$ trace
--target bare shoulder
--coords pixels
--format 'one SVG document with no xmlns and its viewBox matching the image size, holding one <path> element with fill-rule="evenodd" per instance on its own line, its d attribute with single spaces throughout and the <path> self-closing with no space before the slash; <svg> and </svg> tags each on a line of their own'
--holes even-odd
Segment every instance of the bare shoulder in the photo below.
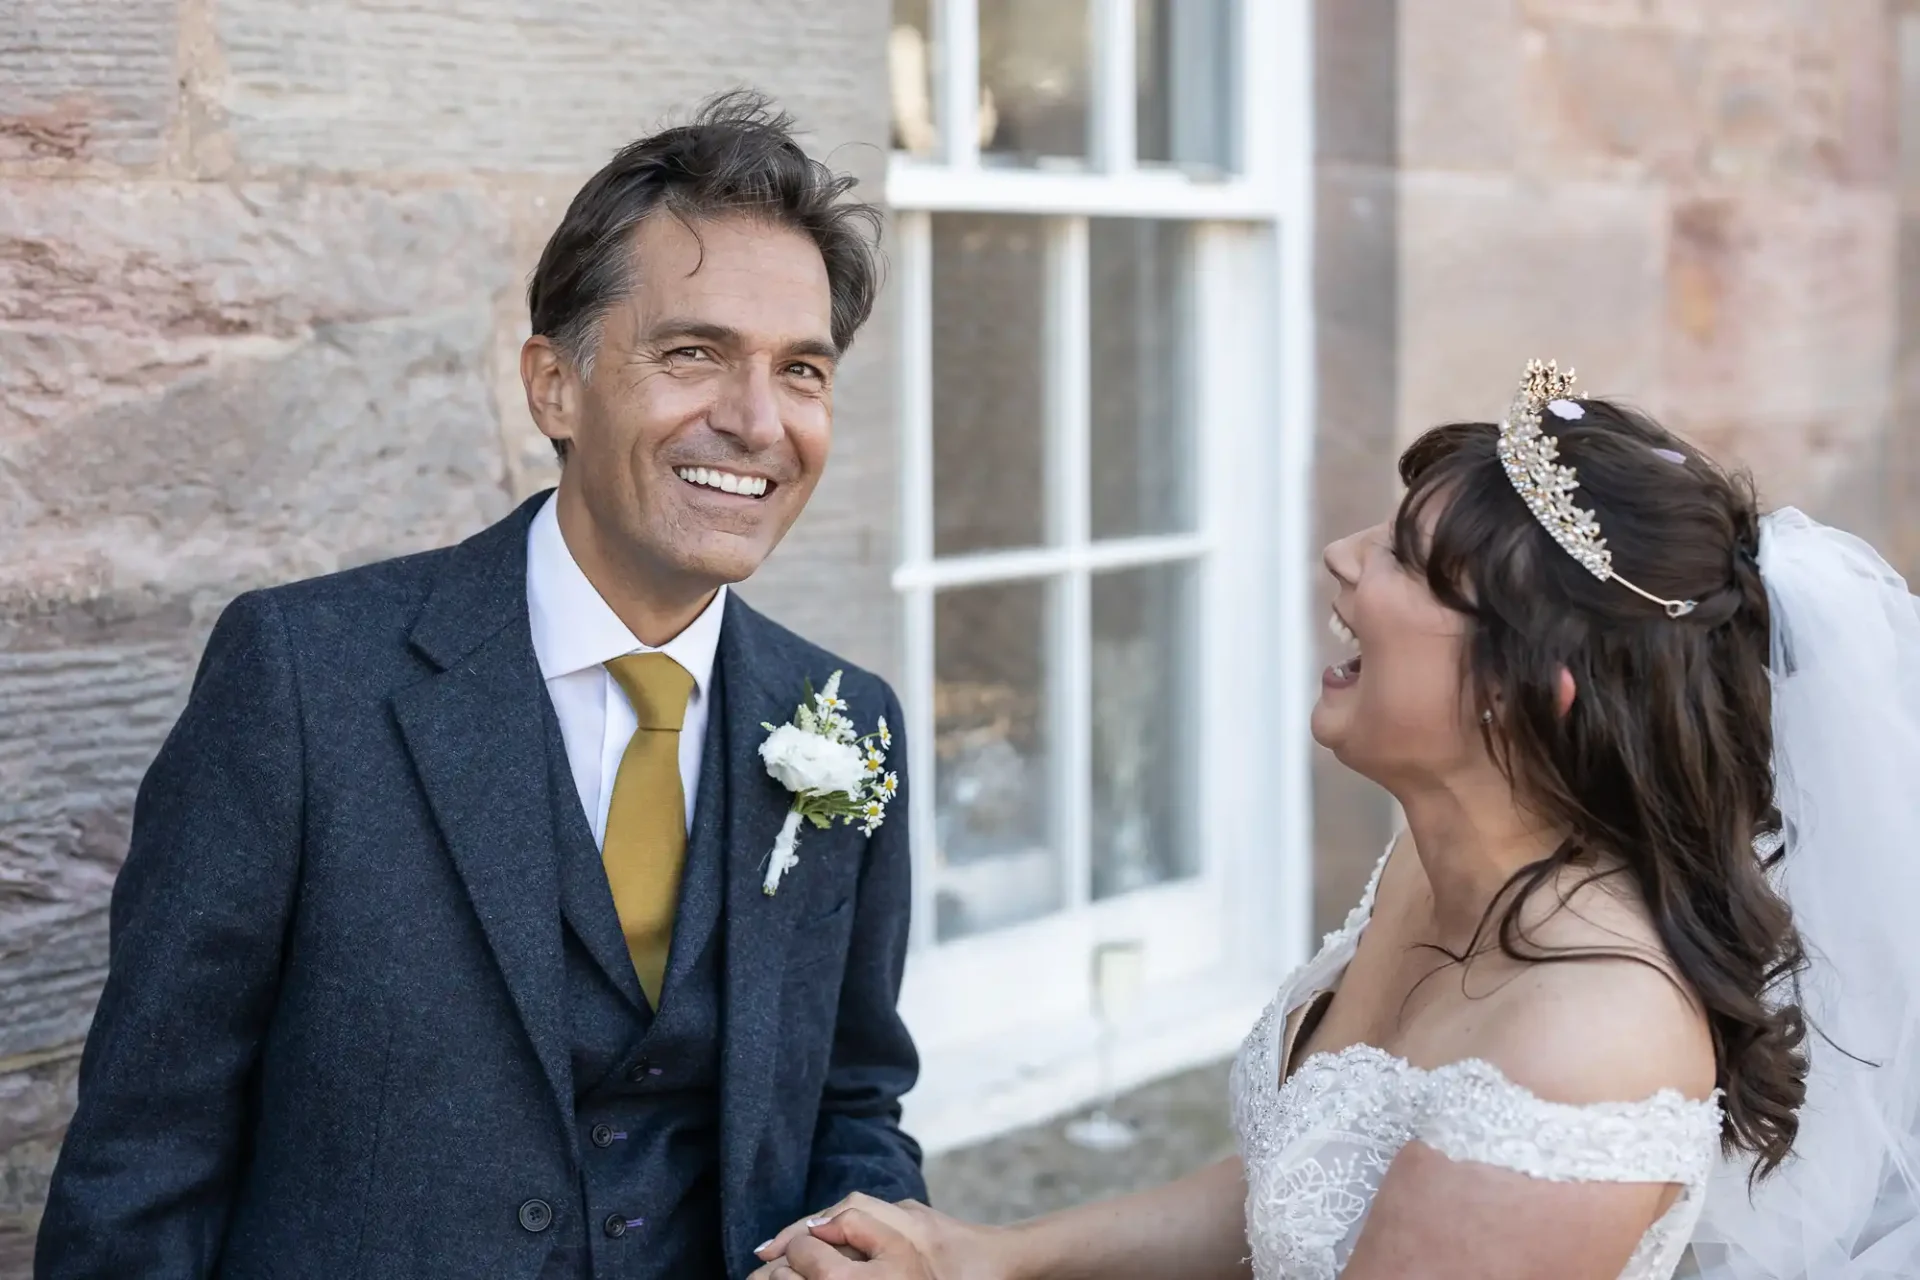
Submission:
<svg viewBox="0 0 1920 1280">
<path fill-rule="evenodd" d="M 1664 947 L 1643 905 L 1615 879 L 1583 884 L 1585 874 L 1574 872 L 1559 885 L 1544 886 L 1522 913 L 1523 936 L 1533 950 L 1585 958 L 1530 963 L 1519 968 L 1490 1001 L 1481 1052 L 1515 1082 L 1544 1099 L 1578 1105 L 1643 1099 L 1668 1088 L 1697 1099 L 1710 1095 L 1716 1081 L 1715 1055 L 1704 1009 Z"/>
</svg>

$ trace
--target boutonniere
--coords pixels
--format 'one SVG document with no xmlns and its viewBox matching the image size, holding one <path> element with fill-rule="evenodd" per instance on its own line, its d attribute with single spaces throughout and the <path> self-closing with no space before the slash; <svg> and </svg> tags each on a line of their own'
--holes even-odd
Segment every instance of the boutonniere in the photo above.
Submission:
<svg viewBox="0 0 1920 1280">
<path fill-rule="evenodd" d="M 798 862 L 796 848 L 803 819 L 824 831 L 836 820 L 861 827 L 863 834 L 872 835 L 883 822 L 887 806 L 898 790 L 898 776 L 884 767 L 893 738 L 883 716 L 873 733 L 857 735 L 839 693 L 842 672 L 835 671 L 817 694 L 807 681 L 805 695 L 791 722 L 778 726 L 762 723 L 769 735 L 758 749 L 769 774 L 795 796 L 770 855 L 762 891 L 774 896 L 784 874 Z"/>
</svg>

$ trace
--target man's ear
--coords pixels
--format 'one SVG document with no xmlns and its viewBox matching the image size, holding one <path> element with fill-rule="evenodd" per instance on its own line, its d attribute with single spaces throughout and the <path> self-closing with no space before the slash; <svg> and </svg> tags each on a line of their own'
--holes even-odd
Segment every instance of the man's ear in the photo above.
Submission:
<svg viewBox="0 0 1920 1280">
<path fill-rule="evenodd" d="M 540 432 L 557 443 L 571 443 L 576 428 L 580 398 L 580 385 L 573 363 L 545 335 L 533 335 L 523 345 L 520 355 L 520 371 L 530 413 Z"/>
</svg>

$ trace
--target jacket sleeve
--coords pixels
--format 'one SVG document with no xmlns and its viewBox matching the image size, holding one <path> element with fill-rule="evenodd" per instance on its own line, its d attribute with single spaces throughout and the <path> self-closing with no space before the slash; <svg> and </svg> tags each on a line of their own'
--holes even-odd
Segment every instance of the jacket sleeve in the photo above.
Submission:
<svg viewBox="0 0 1920 1280">
<path fill-rule="evenodd" d="M 897 1007 L 907 951 L 912 900 L 905 741 L 900 708 L 891 690 L 885 692 L 886 715 L 895 742 L 889 753 L 901 786 L 891 804 L 887 819 L 868 841 L 833 1043 L 808 1180 L 809 1209 L 825 1208 L 857 1190 L 888 1201 L 927 1198 L 919 1145 L 899 1128 L 900 1100 L 917 1079 L 919 1058 Z"/>
<path fill-rule="evenodd" d="M 109 972 L 80 1065 L 78 1105 L 55 1170 L 37 1244 L 36 1280 L 167 1280 L 211 1276 L 216 1270 L 252 1128 L 251 1093 L 263 1035 L 274 1005 L 300 857 L 303 784 L 302 727 L 286 624 L 271 596 L 251 593 L 230 605 L 215 626 L 185 709 L 138 789 L 129 852 L 111 896 Z"/>
</svg>

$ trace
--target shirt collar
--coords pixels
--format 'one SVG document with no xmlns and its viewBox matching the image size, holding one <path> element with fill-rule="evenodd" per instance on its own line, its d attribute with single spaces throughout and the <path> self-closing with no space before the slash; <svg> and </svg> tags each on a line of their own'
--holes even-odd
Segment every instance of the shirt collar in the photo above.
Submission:
<svg viewBox="0 0 1920 1280">
<path fill-rule="evenodd" d="M 544 503 L 532 521 L 528 536 L 527 597 L 534 650 L 544 680 L 602 665 L 613 658 L 636 652 L 664 652 L 690 673 L 698 693 L 704 695 L 709 688 L 722 625 L 727 589 L 723 585 L 703 612 L 680 633 L 657 650 L 640 642 L 608 605 L 577 564 L 566 543 L 557 519 L 557 492 Z"/>
</svg>

